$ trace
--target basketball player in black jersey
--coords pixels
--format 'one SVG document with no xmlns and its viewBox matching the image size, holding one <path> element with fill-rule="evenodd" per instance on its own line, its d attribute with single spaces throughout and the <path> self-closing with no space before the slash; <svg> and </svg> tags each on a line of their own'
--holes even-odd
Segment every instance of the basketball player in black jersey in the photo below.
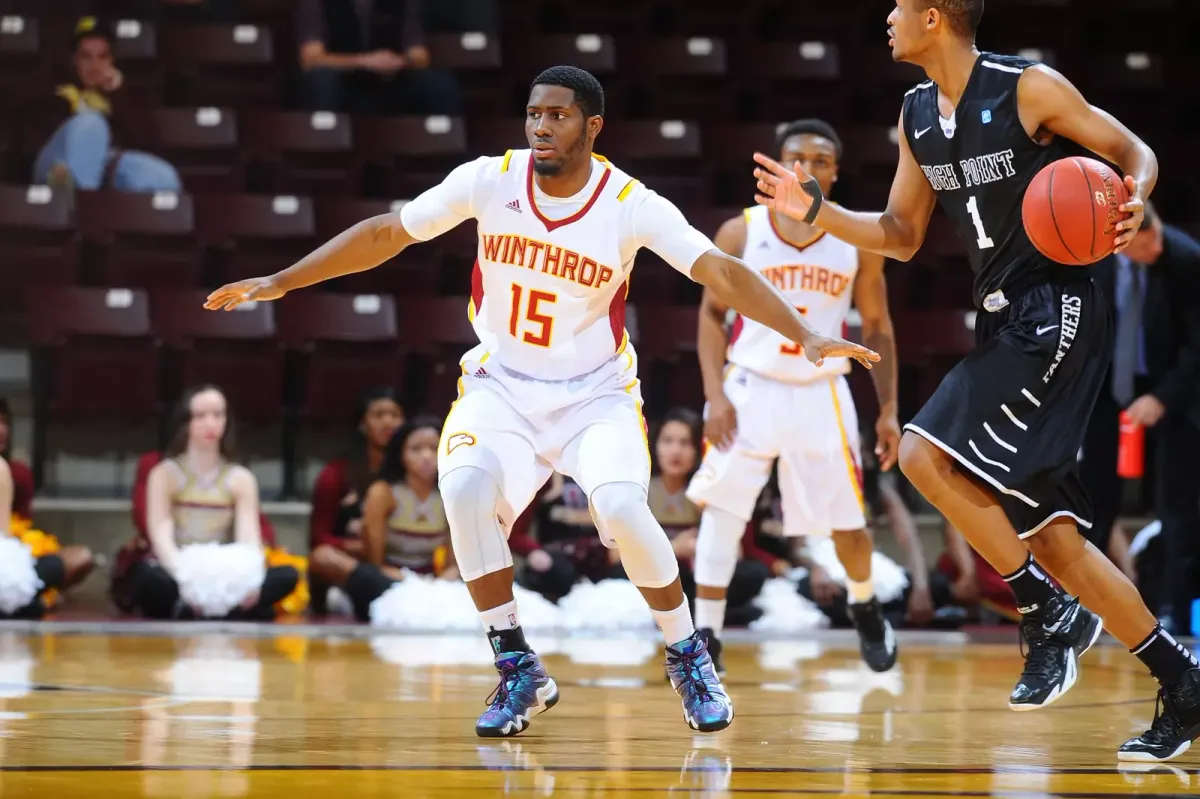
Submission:
<svg viewBox="0 0 1200 799">
<path fill-rule="evenodd" d="M 1162 761 L 1181 755 L 1200 734 L 1200 669 L 1195 658 L 1164 631 L 1121 572 L 1079 535 L 1078 526 L 1090 527 L 1090 505 L 1074 468 L 1087 423 L 1108 367 L 1112 334 L 1106 303 L 1085 269 L 1054 264 L 1034 249 L 1023 229 L 1020 209 L 1027 185 L 1043 166 L 1085 148 L 1121 169 L 1130 194 L 1116 244 L 1122 250 L 1135 236 L 1158 171 L 1153 151 L 1112 116 L 1088 104 L 1073 85 L 1055 71 L 1025 59 L 978 52 L 973 43 L 984 0 L 899 0 L 888 21 L 894 59 L 920 65 L 930 78 L 906 93 L 899 123 L 899 161 L 886 212 L 857 214 L 822 201 L 819 185 L 798 167 L 788 170 L 765 155 L 756 154 L 759 203 L 822 228 L 857 247 L 906 261 L 920 248 L 935 202 L 949 215 L 967 246 L 975 280 L 977 350 L 955 367 L 907 428 L 900 446 L 900 466 L 907 477 L 1009 582 L 1023 615 L 1021 633 L 1028 646 L 1025 669 L 1009 701 L 1014 710 L 1034 709 L 1055 701 L 1076 682 L 1079 658 L 1099 637 L 1103 621 L 1079 602 L 1102 613 L 1112 634 L 1141 659 L 1160 683 L 1160 708 L 1149 730 L 1120 747 L 1121 760 Z M 1079 599 L 1065 595 L 1044 577 L 1043 568 Z"/>
</svg>

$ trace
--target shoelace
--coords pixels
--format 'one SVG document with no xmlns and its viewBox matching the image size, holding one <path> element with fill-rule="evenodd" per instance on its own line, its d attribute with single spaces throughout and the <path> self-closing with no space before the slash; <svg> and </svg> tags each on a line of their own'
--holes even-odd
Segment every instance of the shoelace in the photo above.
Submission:
<svg viewBox="0 0 1200 799">
<path fill-rule="evenodd" d="M 700 701 L 708 701 L 712 700 L 712 695 L 705 681 L 699 665 L 696 661 L 700 653 L 696 652 L 683 652 L 676 650 L 671 650 L 672 655 L 676 662 L 682 665 L 682 671 L 683 681 L 690 686 L 691 690 Z"/>
<path fill-rule="evenodd" d="M 497 686 L 484 702 L 491 707 L 504 704 L 507 700 L 509 692 L 508 684 L 516 678 L 518 669 L 518 664 L 514 663 L 505 663 L 499 667 L 500 675 L 500 679 Z"/>
<path fill-rule="evenodd" d="M 1168 692 L 1166 688 L 1161 688 L 1157 694 L 1155 714 L 1150 729 L 1140 737 L 1145 741 L 1153 745 L 1174 742 L 1182 732 L 1182 727 L 1175 709 L 1175 700 Z"/>
<path fill-rule="evenodd" d="M 1019 629 L 1020 651 L 1025 660 L 1024 674 L 1046 679 L 1057 667 L 1056 656 L 1058 652 L 1051 634 L 1047 633 L 1041 623 L 1033 619 L 1023 619 Z M 1037 630 L 1034 635 L 1030 635 L 1030 628 Z"/>
</svg>

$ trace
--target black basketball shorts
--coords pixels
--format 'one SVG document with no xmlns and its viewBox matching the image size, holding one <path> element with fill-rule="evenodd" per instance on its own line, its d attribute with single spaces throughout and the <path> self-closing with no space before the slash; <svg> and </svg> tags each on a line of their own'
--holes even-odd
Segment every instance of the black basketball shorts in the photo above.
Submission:
<svg viewBox="0 0 1200 799">
<path fill-rule="evenodd" d="M 1111 356 L 1112 332 L 1108 303 L 1101 289 L 1081 271 L 1078 277 L 1037 285 L 1006 299 L 992 294 L 987 305 L 997 309 L 980 311 L 976 319 L 976 350 L 953 368 L 917 416 L 906 427 L 952 456 L 962 468 L 994 490 L 1015 529 L 1023 538 L 1034 534 L 1056 518 L 1071 517 L 1081 528 L 1091 528 L 1091 504 L 1077 473 L 1078 457 L 1094 404 L 1105 382 Z"/>
</svg>

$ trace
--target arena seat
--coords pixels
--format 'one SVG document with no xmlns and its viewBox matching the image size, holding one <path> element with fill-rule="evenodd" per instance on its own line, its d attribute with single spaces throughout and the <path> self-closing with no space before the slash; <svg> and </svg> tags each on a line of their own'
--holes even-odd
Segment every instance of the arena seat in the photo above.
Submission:
<svg viewBox="0 0 1200 799">
<path fill-rule="evenodd" d="M 453 71 L 466 70 L 499 70 L 502 65 L 500 41 L 497 35 L 480 32 L 470 32 L 458 34 L 437 34 L 427 37 L 427 46 L 431 54 L 431 61 L 440 68 Z"/>
<path fill-rule="evenodd" d="M 720 38 L 698 37 L 665 37 L 637 40 L 630 44 L 627 52 L 622 52 L 621 60 L 623 65 L 640 78 L 717 78 L 726 76 L 728 62 L 725 42 Z"/>
<path fill-rule="evenodd" d="M 79 229 L 85 243 L 85 263 L 89 278 L 100 285 L 121 285 L 143 287 L 191 287 L 200 285 L 204 265 L 203 252 L 195 235 L 192 198 L 185 194 L 163 193 L 89 192 L 79 191 L 76 196 L 76 210 Z"/>
<path fill-rule="evenodd" d="M 466 160 L 467 138 L 464 119 L 444 116 L 363 116 L 355 117 L 356 156 L 367 163 L 368 191 L 375 196 L 410 198 L 438 183 L 453 169 Z"/>
<path fill-rule="evenodd" d="M 409 400 L 414 407 L 442 414 L 457 395 L 457 388 L 461 370 L 458 364 L 463 353 L 479 342 L 467 314 L 468 298 L 464 296 L 448 297 L 421 297 L 399 296 L 397 300 L 400 319 L 401 342 L 414 356 L 410 363 L 409 387 L 420 387 Z"/>
<path fill-rule="evenodd" d="M 241 114 L 241 138 L 247 154 L 252 158 L 249 182 L 254 189 L 275 194 L 286 194 L 355 196 L 361 192 L 361 171 L 351 158 L 355 150 L 354 133 L 349 115 L 324 111 L 308 112 L 257 110 Z"/>
<path fill-rule="evenodd" d="M 151 118 L 153 151 L 174 165 L 179 173 L 186 189 L 193 193 L 243 191 L 245 184 L 244 158 L 238 147 L 238 121 L 236 112 L 228 108 L 201 107 L 197 108 L 160 108 L 154 110 Z"/>
<path fill-rule="evenodd" d="M 201 290 L 156 290 L 151 296 L 152 326 L 169 352 L 168 396 L 175 396 L 187 387 L 208 382 L 221 387 L 239 418 L 258 424 L 267 424 L 278 420 L 284 397 L 284 359 L 282 345 L 277 339 L 273 303 L 246 303 L 229 312 L 205 310 L 203 304 L 209 292 Z"/>
<path fill-rule="evenodd" d="M 272 273 L 286 267 L 316 247 L 313 205 L 310 198 L 290 195 L 271 196 L 243 195 L 204 195 L 195 197 L 197 229 L 203 241 L 216 247 L 215 280 L 221 283 Z"/>
<path fill-rule="evenodd" d="M 570 64 L 587 70 L 603 79 L 617 70 L 617 54 L 613 36 L 605 33 L 580 32 L 576 34 L 555 34 L 539 36 L 535 47 L 516 51 L 508 60 L 517 74 L 528 73 L 530 78 L 549 67 L 561 64 Z"/>
<path fill-rule="evenodd" d="M 30 288 L 26 295 L 29 312 L 29 335 L 33 348 L 34 391 L 41 418 L 56 422 L 80 422 L 117 421 L 135 423 L 153 417 L 159 410 L 160 367 L 159 346 L 150 327 L 149 301 L 145 291 L 137 289 L 67 286 Z"/>
<path fill-rule="evenodd" d="M 268 108 L 279 106 L 281 95 L 277 71 L 274 65 L 274 37 L 270 28 L 250 24 L 218 25 L 170 25 L 160 31 L 160 47 L 173 79 L 170 88 L 174 102 L 181 104 Z"/>
<path fill-rule="evenodd" d="M 25 287 L 32 285 L 54 285 L 75 283 L 80 277 L 78 239 L 72 222 L 69 198 L 65 192 L 44 186 L 0 185 L 0 270 L 5 290 L 0 293 L 0 326 L 9 334 L 16 333 L 18 340 L 23 329 Z"/>
<path fill-rule="evenodd" d="M 441 262 L 439 251 L 450 233 L 429 245 L 419 245 L 409 248 L 394 259 L 373 269 L 345 276 L 322 284 L 322 288 L 336 293 L 357 294 L 383 294 L 400 293 L 417 295 L 436 294 L 438 282 L 438 267 Z M 316 222 L 317 238 L 325 242 L 364 220 L 398 210 L 401 205 L 395 201 L 323 198 L 316 203 Z"/>
<path fill-rule="evenodd" d="M 279 338 L 300 357 L 303 391 L 296 406 L 305 422 L 324 426 L 341 426 L 359 394 L 379 384 L 400 385 L 404 375 L 403 353 L 399 343 L 395 303 L 392 297 L 385 295 L 355 295 L 324 292 L 300 292 L 284 298 L 276 304 Z"/>
</svg>

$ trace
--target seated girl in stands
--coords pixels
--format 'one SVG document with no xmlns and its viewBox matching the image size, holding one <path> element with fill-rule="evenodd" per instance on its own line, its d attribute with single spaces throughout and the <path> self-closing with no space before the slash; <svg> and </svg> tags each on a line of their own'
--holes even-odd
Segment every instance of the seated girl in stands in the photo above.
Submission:
<svg viewBox="0 0 1200 799">
<path fill-rule="evenodd" d="M 363 499 L 374 475 L 382 468 L 386 448 L 393 435 L 404 420 L 402 409 L 391 388 L 378 388 L 365 393 L 357 402 L 351 428 L 350 442 L 345 456 L 329 462 L 321 471 L 313 487 L 309 550 L 315 551 L 322 546 L 332 546 L 362 561 L 363 555 L 363 541 L 361 536 Z M 325 600 L 329 586 L 314 574 L 310 574 L 314 612 L 325 613 Z"/>
<path fill-rule="evenodd" d="M 214 386 L 202 386 L 185 393 L 174 412 L 166 458 L 149 471 L 146 488 L 146 522 L 149 542 L 147 547 L 134 547 L 126 578 L 130 605 L 150 618 L 169 619 L 217 616 L 271 621 L 276 615 L 276 606 L 296 590 L 301 574 L 292 564 L 268 567 L 257 586 L 245 586 L 241 599 L 223 615 L 212 609 L 229 603 L 214 599 L 212 604 L 195 608 L 186 598 L 204 594 L 205 586 L 193 586 L 193 579 L 209 577 L 215 582 L 243 576 L 245 563 L 261 567 L 264 561 L 257 481 L 247 469 L 232 462 L 233 428 L 224 395 Z M 228 574 L 217 568 L 202 573 L 192 567 L 201 554 L 215 551 L 204 546 L 238 544 L 239 548 L 222 549 L 222 557 L 228 556 Z"/>
<path fill-rule="evenodd" d="M 31 518 L 34 483 L 32 472 L 26 464 L 11 457 L 12 414 L 7 400 L 0 397 L 0 525 L 27 550 L 41 587 L 36 587 L 36 595 L 15 608 L 3 599 L 15 585 L 9 582 L 8 566 L 21 569 L 27 558 L 15 549 L 13 557 L 0 556 L 0 618 L 40 618 L 57 604 L 57 593 L 82 581 L 92 570 L 94 563 L 90 550 L 82 546 L 61 547 L 56 537 L 32 527 Z M 19 582 L 29 579 L 19 571 L 14 578 Z M 22 596 L 19 590 L 13 596 Z"/>
<path fill-rule="evenodd" d="M 420 574 L 432 574 L 444 579 L 457 579 L 458 572 L 452 558 L 448 525 L 437 484 L 437 454 L 440 437 L 441 421 L 432 417 L 420 417 L 407 422 L 396 431 L 386 449 L 382 470 L 367 490 L 362 505 L 362 560 L 343 549 L 329 544 L 320 545 L 310 555 L 310 571 L 321 580 L 342 589 L 351 600 L 356 617 L 363 622 L 371 619 L 371 603 L 402 578 L 404 569 Z"/>
<path fill-rule="evenodd" d="M 653 440 L 652 475 L 648 490 L 648 500 L 651 511 L 670 539 L 680 566 L 680 578 L 689 601 L 694 604 L 696 590 L 693 569 L 701 510 L 685 496 L 686 488 L 699 465 L 702 440 L 702 417 L 690 408 L 679 407 L 668 412 L 659 426 Z M 733 625 L 745 625 L 761 614 L 752 604 L 770 574 L 767 566 L 743 552 L 737 563 L 727 596 L 726 623 Z M 616 549 L 610 551 L 613 559 L 617 560 Z M 623 568 L 615 574 L 624 577 Z"/>
</svg>

